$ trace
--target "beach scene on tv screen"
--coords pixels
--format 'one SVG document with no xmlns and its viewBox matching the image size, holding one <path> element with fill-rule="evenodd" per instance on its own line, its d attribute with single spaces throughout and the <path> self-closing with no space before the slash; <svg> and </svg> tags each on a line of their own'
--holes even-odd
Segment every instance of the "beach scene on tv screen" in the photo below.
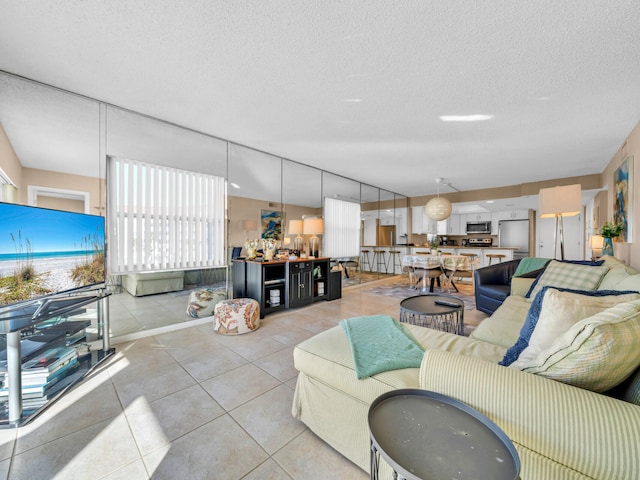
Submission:
<svg viewBox="0 0 640 480">
<path fill-rule="evenodd" d="M 104 218 L 99 216 L 45 209 L 12 204 L 0 203 L 0 306 L 104 282 L 105 276 L 104 263 Z"/>
</svg>

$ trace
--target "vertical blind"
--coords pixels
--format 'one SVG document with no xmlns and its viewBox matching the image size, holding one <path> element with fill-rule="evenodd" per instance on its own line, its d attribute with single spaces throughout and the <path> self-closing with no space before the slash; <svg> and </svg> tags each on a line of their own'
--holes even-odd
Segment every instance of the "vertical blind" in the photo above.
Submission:
<svg viewBox="0 0 640 480">
<path fill-rule="evenodd" d="M 110 274 L 199 268 L 221 266 L 225 263 L 224 246 L 225 178 L 114 157 L 110 157 L 108 171 L 109 198 L 107 215 L 109 228 L 109 257 Z"/>
<path fill-rule="evenodd" d="M 324 246 L 324 255 L 333 258 L 338 258 L 359 256 L 360 252 L 360 233 L 361 215 L 360 204 L 331 198 L 325 197 L 324 202 L 324 219 L 325 223 Z"/>
</svg>

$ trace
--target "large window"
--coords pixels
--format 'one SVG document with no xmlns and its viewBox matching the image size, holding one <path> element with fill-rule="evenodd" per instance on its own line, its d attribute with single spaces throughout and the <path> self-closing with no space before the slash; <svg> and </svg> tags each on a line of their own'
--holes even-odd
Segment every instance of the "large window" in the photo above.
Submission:
<svg viewBox="0 0 640 480">
<path fill-rule="evenodd" d="M 225 178 L 119 158 L 111 156 L 108 167 L 108 177 L 109 193 L 107 214 L 109 227 L 108 248 L 110 274 L 214 267 L 225 265 L 224 246 L 224 218 Z"/>
<path fill-rule="evenodd" d="M 324 204 L 324 219 L 325 223 L 324 244 L 324 255 L 333 258 L 339 258 L 359 256 L 360 252 L 360 204 L 358 203 L 340 200 L 333 198 L 325 197 Z"/>
</svg>

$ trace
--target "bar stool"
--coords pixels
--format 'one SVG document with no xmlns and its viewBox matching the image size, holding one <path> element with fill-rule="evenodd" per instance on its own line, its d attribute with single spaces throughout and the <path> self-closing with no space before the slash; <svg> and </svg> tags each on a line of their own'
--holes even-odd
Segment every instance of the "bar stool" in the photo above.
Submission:
<svg viewBox="0 0 640 480">
<path fill-rule="evenodd" d="M 414 253 L 417 255 L 430 255 L 430 252 L 424 251 L 418 251 Z"/>
<path fill-rule="evenodd" d="M 474 253 L 460 253 L 461 256 L 467 257 L 470 269 L 469 271 L 463 270 L 464 273 L 457 279 L 460 280 L 466 277 L 471 278 L 473 284 L 474 278 L 473 271 L 476 269 L 478 261 L 478 255 Z"/>
<path fill-rule="evenodd" d="M 491 265 L 493 259 L 497 259 L 501 264 L 502 259 L 506 257 L 504 254 L 486 254 L 486 256 L 489 260 L 489 264 L 487 265 Z"/>
<path fill-rule="evenodd" d="M 362 249 L 361 252 L 361 259 L 360 266 L 361 264 L 360 270 L 362 273 L 367 265 L 369 270 L 371 273 L 372 269 L 371 260 L 369 255 L 370 251 L 370 250 L 366 249 Z"/>
<path fill-rule="evenodd" d="M 392 267 L 392 273 L 396 273 L 396 267 L 398 267 L 399 271 L 402 272 L 402 267 L 400 253 L 401 255 L 401 252 L 396 250 L 391 250 L 387 253 L 389 253 L 387 268 L 387 273 L 389 269 L 389 267 L 388 269 L 390 263 Z"/>
<path fill-rule="evenodd" d="M 384 266 L 385 272 L 387 274 L 387 269 L 386 250 L 373 250 L 373 262 L 377 267 L 377 272 L 382 274 L 382 266 Z"/>
</svg>

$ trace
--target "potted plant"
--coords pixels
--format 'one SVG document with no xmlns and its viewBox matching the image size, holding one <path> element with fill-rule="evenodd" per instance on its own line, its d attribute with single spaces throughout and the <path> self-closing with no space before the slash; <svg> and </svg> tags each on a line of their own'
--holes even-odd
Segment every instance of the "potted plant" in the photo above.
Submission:
<svg viewBox="0 0 640 480">
<path fill-rule="evenodd" d="M 431 254 L 435 254 L 434 255 L 438 253 L 438 249 L 439 243 L 438 235 L 434 235 L 431 240 Z"/>
<path fill-rule="evenodd" d="M 620 223 L 606 222 L 600 229 L 600 234 L 604 239 L 604 243 L 602 251 L 602 256 L 607 255 L 612 256 L 614 255 L 612 239 L 619 236 L 624 228 L 624 222 Z"/>
</svg>

